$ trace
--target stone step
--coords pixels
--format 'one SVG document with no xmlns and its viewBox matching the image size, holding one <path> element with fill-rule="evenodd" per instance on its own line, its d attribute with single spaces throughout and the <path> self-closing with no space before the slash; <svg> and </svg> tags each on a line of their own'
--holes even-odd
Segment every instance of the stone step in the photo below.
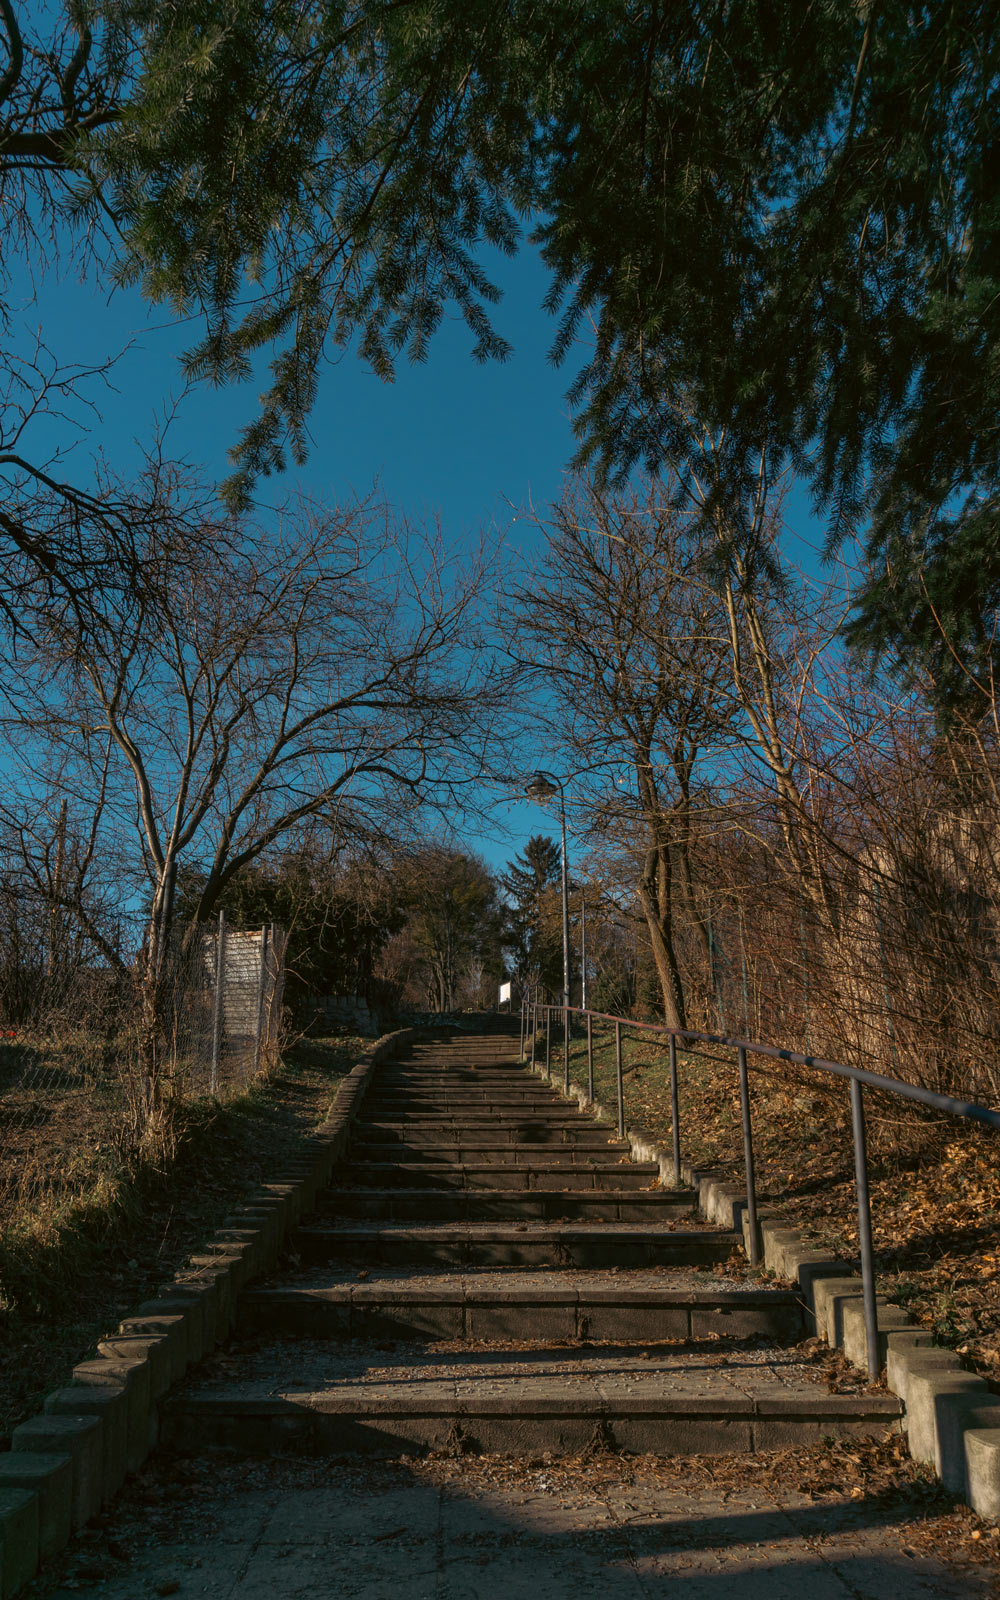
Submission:
<svg viewBox="0 0 1000 1600">
<path fill-rule="evenodd" d="M 468 1103 L 428 1099 L 417 1105 L 403 1105 L 380 1099 L 365 1099 L 359 1114 L 366 1122 L 393 1124 L 423 1123 L 434 1121 L 449 1124 L 464 1122 L 487 1124 L 496 1121 L 510 1122 L 519 1120 L 531 1122 L 552 1121 L 575 1125 L 603 1126 L 594 1118 L 563 1103 L 559 1106 L 536 1103 L 522 1098 L 500 1101 L 491 1097 Z"/>
<path fill-rule="evenodd" d="M 528 1143 L 510 1143 L 469 1137 L 462 1140 L 433 1144 L 420 1142 L 370 1143 L 360 1141 L 352 1147 L 351 1154 L 354 1159 L 384 1164 L 389 1162 L 470 1165 L 501 1164 L 522 1167 L 532 1165 L 539 1152 L 544 1152 L 543 1165 L 559 1164 L 606 1165 L 608 1157 L 619 1156 L 623 1161 L 628 1159 L 629 1146 L 623 1141 L 610 1141 L 536 1144 Z"/>
<path fill-rule="evenodd" d="M 403 1095 L 449 1094 L 461 1096 L 480 1094 L 488 1092 L 505 1096 L 519 1094 L 550 1099 L 560 1098 L 558 1087 L 532 1073 L 525 1074 L 515 1065 L 494 1069 L 484 1078 L 482 1068 L 460 1069 L 456 1067 L 445 1069 L 432 1080 L 426 1075 L 410 1075 L 407 1079 L 389 1078 L 379 1072 L 372 1087 L 372 1092 Z"/>
<path fill-rule="evenodd" d="M 541 1189 L 566 1191 L 593 1190 L 648 1189 L 659 1180 L 659 1167 L 654 1163 L 601 1162 L 597 1161 L 552 1163 L 536 1162 L 521 1166 L 510 1163 L 482 1163 L 467 1165 L 443 1162 L 380 1162 L 361 1160 L 344 1164 L 333 1171 L 331 1190 L 327 1191 L 328 1202 L 334 1189 L 355 1189 L 360 1187 L 420 1189 L 487 1189 L 511 1191 Z"/>
<path fill-rule="evenodd" d="M 472 1071 L 481 1070 L 498 1072 L 528 1081 L 541 1081 L 537 1072 L 532 1070 L 529 1063 L 518 1061 L 516 1043 L 512 1051 L 480 1052 L 456 1049 L 449 1051 L 436 1050 L 425 1054 L 411 1054 L 405 1059 L 380 1065 L 379 1076 L 387 1081 L 397 1078 L 446 1075 L 463 1068 Z"/>
<path fill-rule="evenodd" d="M 666 1218 L 690 1217 L 697 1199 L 693 1191 L 633 1190 L 624 1192 L 589 1190 L 574 1191 L 535 1189 L 518 1192 L 457 1188 L 440 1192 L 426 1189 L 371 1189 L 328 1192 L 323 1207 L 326 1217 L 383 1218 L 396 1221 L 527 1220 L 658 1222 Z"/>
<path fill-rule="evenodd" d="M 612 1131 L 608 1126 L 603 1128 L 585 1117 L 531 1118 L 520 1115 L 509 1117 L 483 1117 L 448 1120 L 439 1117 L 413 1118 L 395 1123 L 358 1119 L 351 1128 L 352 1148 L 370 1143 L 424 1143 L 435 1144 L 489 1136 L 491 1143 L 523 1143 L 537 1145 L 568 1143 L 591 1145 L 607 1145 Z"/>
<path fill-rule="evenodd" d="M 784 1346 L 802 1339 L 806 1331 L 802 1298 L 793 1292 L 738 1284 L 722 1285 L 709 1274 L 652 1272 L 642 1273 L 519 1273 L 390 1277 L 359 1282 L 355 1277 L 331 1283 L 328 1277 L 245 1290 L 239 1301 L 239 1329 L 243 1336 L 262 1334 L 327 1339 L 495 1340 L 641 1343 L 765 1339 Z"/>
<path fill-rule="evenodd" d="M 568 1350 L 437 1350 L 425 1355 L 419 1346 L 346 1346 L 342 1358 L 328 1341 L 293 1340 L 243 1355 L 241 1381 L 234 1385 L 211 1367 L 163 1405 L 161 1435 L 174 1449 L 224 1447 L 261 1455 L 290 1450 L 304 1454 L 353 1452 L 395 1457 L 428 1448 L 455 1453 L 580 1454 L 591 1448 L 657 1455 L 735 1453 L 814 1445 L 825 1439 L 885 1435 L 900 1428 L 900 1401 L 889 1394 L 830 1394 L 790 1351 L 720 1352 L 710 1368 L 703 1351 L 617 1352 L 591 1345 Z"/>
<path fill-rule="evenodd" d="M 463 1062 L 473 1066 L 481 1064 L 506 1068 L 522 1076 L 533 1076 L 529 1060 L 519 1058 L 517 1040 L 513 1039 L 494 1050 L 477 1051 L 458 1046 L 443 1050 L 439 1048 L 408 1052 L 406 1056 L 395 1061 L 382 1063 L 386 1076 L 410 1072 L 440 1071 Z"/>
<path fill-rule="evenodd" d="M 516 1052 L 521 1035 L 519 1027 L 499 1029 L 488 1033 L 477 1033 L 462 1030 L 435 1038 L 426 1037 L 414 1039 L 408 1047 L 408 1055 L 414 1056 L 424 1053 L 438 1053 L 452 1049 L 512 1049 Z"/>
<path fill-rule="evenodd" d="M 371 1144 L 421 1144 L 432 1145 L 480 1140 L 493 1145 L 517 1143 L 539 1146 L 568 1143 L 578 1146 L 607 1146 L 614 1133 L 609 1126 L 602 1127 L 587 1119 L 537 1120 L 519 1118 L 506 1121 L 483 1119 L 477 1124 L 409 1120 L 401 1123 L 377 1123 L 359 1119 L 351 1127 L 351 1148 Z"/>
<path fill-rule="evenodd" d="M 552 1093 L 552 1087 L 532 1074 L 524 1075 L 516 1065 L 491 1068 L 479 1068 L 455 1065 L 438 1071 L 388 1076 L 379 1074 L 376 1087 L 395 1093 L 410 1093 L 435 1094 L 443 1092 L 465 1093 L 471 1091 L 481 1092 L 510 1091 L 521 1088 L 530 1093 Z"/>
<path fill-rule="evenodd" d="M 436 1038 L 415 1038 L 408 1047 L 407 1055 L 414 1056 L 424 1053 L 438 1053 L 452 1049 L 496 1049 L 513 1048 L 516 1052 L 521 1035 L 519 1028 L 502 1029 L 489 1033 L 474 1033 L 470 1031 L 459 1031 Z"/>
<path fill-rule="evenodd" d="M 436 1060 L 459 1052 L 471 1056 L 500 1054 L 513 1057 L 515 1065 L 518 1061 L 519 1033 L 486 1037 L 463 1035 L 443 1040 L 414 1040 L 407 1049 L 406 1055 L 386 1064 L 390 1068 L 400 1068 L 425 1059 Z"/>
<path fill-rule="evenodd" d="M 527 1063 L 519 1060 L 517 1041 L 504 1041 L 495 1048 L 477 1048 L 461 1043 L 445 1046 L 412 1050 L 406 1060 L 386 1065 L 389 1073 L 397 1073 L 444 1070 L 453 1065 L 514 1067 L 524 1071 L 531 1070 Z"/>
<path fill-rule="evenodd" d="M 498 1118 L 508 1122 L 541 1122 L 554 1125 L 595 1126 L 595 1118 L 565 1103 L 540 1105 L 522 1100 L 501 1103 L 483 1100 L 470 1104 L 443 1103 L 428 1099 L 421 1106 L 406 1108 L 383 1102 L 363 1102 L 363 1118 L 364 1122 L 394 1124 L 453 1123 L 459 1121 L 486 1125 Z"/>
<path fill-rule="evenodd" d="M 487 1127 L 499 1123 L 553 1123 L 574 1128 L 606 1128 L 606 1123 L 601 1123 L 595 1118 L 566 1106 L 536 1106 L 533 1101 L 497 1101 L 493 1099 L 481 1099 L 473 1104 L 463 1104 L 459 1101 L 425 1101 L 419 1107 L 394 1106 L 391 1101 L 364 1101 L 357 1118 L 367 1123 L 383 1123 L 388 1126 L 427 1126 L 437 1123 L 447 1126 L 465 1125 Z"/>
<path fill-rule="evenodd" d="M 417 1093 L 371 1091 L 365 1096 L 364 1106 L 367 1113 L 375 1118 L 393 1112 L 407 1116 L 411 1114 L 426 1114 L 436 1111 L 452 1114 L 468 1111 L 476 1114 L 484 1108 L 516 1111 L 523 1108 L 566 1114 L 572 1109 L 563 1098 L 546 1093 L 533 1093 L 526 1090 L 512 1090 L 508 1093 L 498 1089 L 469 1090 L 459 1093 Z M 400 1120 L 391 1116 L 387 1120 Z"/>
<path fill-rule="evenodd" d="M 312 1262 L 352 1259 L 367 1267 L 429 1261 L 445 1267 L 624 1268 L 672 1265 L 699 1266 L 726 1261 L 741 1241 L 739 1234 L 719 1230 L 677 1227 L 666 1223 L 653 1227 L 640 1224 L 524 1223 L 481 1223 L 403 1224 L 374 1222 L 346 1224 L 318 1222 L 295 1230 L 296 1247 L 302 1259 Z"/>
<path fill-rule="evenodd" d="M 530 1081 L 540 1082 L 537 1073 L 533 1073 L 529 1064 L 518 1061 L 515 1047 L 514 1051 L 472 1052 L 467 1050 L 439 1051 L 422 1056 L 412 1056 L 409 1060 L 386 1066 L 385 1079 L 427 1076 L 438 1076 L 464 1070 L 468 1071 L 507 1072 Z"/>
</svg>

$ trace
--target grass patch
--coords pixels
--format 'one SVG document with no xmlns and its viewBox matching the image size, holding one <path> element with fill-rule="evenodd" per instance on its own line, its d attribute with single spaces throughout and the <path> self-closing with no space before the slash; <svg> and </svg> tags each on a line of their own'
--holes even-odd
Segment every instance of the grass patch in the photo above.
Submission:
<svg viewBox="0 0 1000 1600">
<path fill-rule="evenodd" d="M 276 1071 L 226 1101 L 199 1100 L 177 1107 L 176 1142 L 169 1158 L 128 1165 L 113 1147 L 80 1153 L 72 1184 L 55 1182 L 9 1210 L 0 1233 L 0 1448 L 4 1447 L 13 1426 L 38 1409 L 45 1394 L 66 1381 L 73 1365 L 93 1352 L 97 1340 L 167 1280 L 248 1192 L 272 1175 L 310 1129 L 323 1119 L 340 1082 L 368 1045 L 363 1039 L 307 1040 L 286 1055 Z M 65 1152 L 54 1146 L 53 1164 L 65 1166 Z"/>
</svg>

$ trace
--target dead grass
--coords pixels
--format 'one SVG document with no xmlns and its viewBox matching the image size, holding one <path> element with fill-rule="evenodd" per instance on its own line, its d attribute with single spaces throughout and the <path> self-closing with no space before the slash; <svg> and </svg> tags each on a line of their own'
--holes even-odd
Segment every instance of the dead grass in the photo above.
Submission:
<svg viewBox="0 0 1000 1600">
<path fill-rule="evenodd" d="M 866 1096 L 873 1222 L 879 1289 L 961 1354 L 975 1370 L 1000 1383 L 1000 1165 L 995 1134 L 952 1118 L 929 1117 L 891 1098 L 870 1093 Z M 751 1060 L 751 1093 L 759 1208 L 767 1215 L 785 1216 L 819 1244 L 852 1258 L 857 1250 L 856 1201 L 847 1085 L 778 1062 L 755 1068 Z M 744 1182 L 740 1111 L 735 1061 L 678 1052 L 682 1158 Z M 631 1037 L 624 1048 L 626 1124 L 644 1128 L 669 1148 L 671 1132 L 667 1050 Z M 595 1049 L 596 1097 L 615 1115 L 614 1037 L 604 1036 Z M 575 1039 L 570 1060 L 574 1082 L 586 1084 L 586 1042 Z M 562 1079 L 562 1038 L 553 1041 L 552 1073 Z"/>
<path fill-rule="evenodd" d="M 293 1051 L 270 1077 L 229 1102 L 197 1101 L 178 1108 L 176 1147 L 170 1159 L 128 1165 L 112 1147 L 79 1151 L 75 1166 L 67 1158 L 65 1144 L 52 1142 L 51 1164 L 72 1173 L 72 1181 L 54 1182 L 8 1210 L 0 1235 L 0 1448 L 4 1448 L 12 1426 L 37 1409 L 47 1391 L 66 1382 L 72 1366 L 92 1353 L 97 1340 L 170 1277 L 241 1198 L 272 1173 L 325 1113 L 340 1081 L 366 1047 L 363 1040 L 349 1037 L 333 1040 L 310 1040 Z M 57 1128 L 70 1113 L 64 1104 L 52 1118 Z"/>
</svg>

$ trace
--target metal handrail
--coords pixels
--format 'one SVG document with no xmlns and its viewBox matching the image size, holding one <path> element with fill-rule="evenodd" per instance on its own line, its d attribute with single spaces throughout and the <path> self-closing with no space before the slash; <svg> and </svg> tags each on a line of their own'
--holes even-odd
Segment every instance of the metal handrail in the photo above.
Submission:
<svg viewBox="0 0 1000 1600">
<path fill-rule="evenodd" d="M 736 1049 L 744 1148 L 750 1264 L 755 1267 L 760 1261 L 748 1064 L 748 1055 L 759 1055 L 813 1069 L 849 1080 L 868 1371 L 873 1383 L 880 1375 L 876 1297 L 863 1088 L 873 1088 L 1000 1130 L 1000 1112 L 857 1067 L 735 1036 L 714 1034 L 644 1022 L 582 1008 L 557 1006 L 522 1000 L 521 1060 L 530 1030 L 532 1066 L 535 1062 L 535 1042 L 540 1014 L 544 1014 L 546 1043 L 545 1072 L 551 1078 L 551 1012 L 564 1014 L 564 1091 L 570 1093 L 570 1017 L 585 1017 L 587 1028 L 588 1097 L 594 1100 L 593 1026 L 596 1021 L 615 1025 L 615 1043 L 618 1134 L 625 1137 L 624 1081 L 622 1035 L 624 1029 L 665 1036 L 669 1051 L 674 1186 L 681 1185 L 681 1173 L 677 1051 L 678 1040 L 708 1043 Z"/>
</svg>

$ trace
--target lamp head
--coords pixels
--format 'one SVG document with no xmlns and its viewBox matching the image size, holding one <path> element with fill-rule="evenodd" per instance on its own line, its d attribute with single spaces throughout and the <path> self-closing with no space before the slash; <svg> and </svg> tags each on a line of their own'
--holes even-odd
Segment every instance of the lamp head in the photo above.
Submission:
<svg viewBox="0 0 1000 1600">
<path fill-rule="evenodd" d="M 525 785 L 525 793 L 531 798 L 538 801 L 549 799 L 559 793 L 559 785 L 544 773 L 539 771 L 534 773 Z"/>
</svg>

